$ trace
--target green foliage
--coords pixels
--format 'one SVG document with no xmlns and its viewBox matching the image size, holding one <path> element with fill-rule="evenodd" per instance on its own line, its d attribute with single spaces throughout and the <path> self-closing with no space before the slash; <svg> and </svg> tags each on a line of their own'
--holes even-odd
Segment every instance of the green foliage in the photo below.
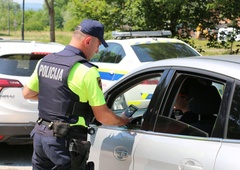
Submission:
<svg viewBox="0 0 240 170">
<path fill-rule="evenodd" d="M 25 12 L 25 21 L 26 19 L 25 26 L 25 30 L 30 31 L 40 31 L 44 30 L 45 27 L 49 25 L 48 22 L 49 22 L 45 15 L 44 11 L 40 10 L 36 12 L 37 11 L 29 10 Z"/>
<path fill-rule="evenodd" d="M 210 48 L 222 48 L 223 46 L 222 47 L 221 43 L 218 42 L 216 37 L 213 35 L 207 35 L 208 42 L 207 42 L 206 46 Z"/>
<path fill-rule="evenodd" d="M 69 1 L 67 5 L 67 12 L 63 13 L 65 14 L 64 19 L 64 30 L 70 31 L 74 30 L 77 25 L 84 19 L 95 19 L 100 21 L 103 22 L 105 13 L 106 5 L 105 1 L 93 0 L 87 0 L 83 1 L 75 0 L 71 0 L 73 1 Z"/>
<path fill-rule="evenodd" d="M 185 3 L 181 9 L 181 10 L 180 14 L 182 15 L 181 19 L 183 19 L 183 21 L 191 24 L 192 29 L 195 29 L 200 22 L 202 24 L 204 28 L 215 28 L 215 25 L 218 24 L 219 20 L 218 12 L 214 9 L 214 4 L 215 0 L 201 0 L 195 1 L 189 0 L 185 0 Z"/>
<path fill-rule="evenodd" d="M 177 36 L 177 39 L 181 40 L 182 41 L 183 41 L 188 44 L 194 48 L 200 53 L 201 53 L 205 52 L 201 46 L 196 46 L 194 40 L 192 38 L 191 33 L 191 29 L 188 28 L 190 27 L 184 26 L 181 30 Z"/>
<path fill-rule="evenodd" d="M 240 10 L 240 4 L 239 0 L 217 0 L 215 3 L 215 8 L 217 8 L 218 9 L 220 14 L 222 17 L 223 18 L 227 18 L 231 20 L 234 20 L 238 18 L 239 16 L 240 18 L 239 8 Z"/>
<path fill-rule="evenodd" d="M 202 47 L 197 47 L 191 38 L 191 34 L 200 22 L 204 28 L 215 28 L 221 19 L 227 18 L 233 21 L 230 24 L 231 27 L 237 28 L 237 23 L 236 18 L 240 17 L 239 8 L 240 10 L 240 5 L 239 0 L 54 0 L 55 18 L 55 29 L 63 31 L 73 31 L 78 24 L 85 18 L 98 20 L 104 24 L 106 33 L 105 36 L 107 39 L 111 39 L 111 32 L 116 30 L 121 31 L 126 31 L 130 30 L 134 31 L 141 30 L 160 30 L 164 29 L 171 30 L 173 37 L 177 37 L 187 43 L 201 51 Z M 19 5 L 11 0 L 0 0 L 0 30 L 8 30 L 10 25 L 10 30 L 21 30 L 22 22 L 22 10 Z M 25 31 L 38 31 L 49 30 L 49 16 L 47 8 L 45 3 L 43 10 L 34 11 L 30 10 L 25 11 Z M 214 36 L 215 35 L 206 35 L 206 38 L 210 41 L 206 44 L 211 48 L 225 48 L 230 50 L 230 53 L 238 53 L 238 48 L 236 51 L 232 50 L 235 42 L 231 38 L 226 42 L 218 42 Z"/>
<path fill-rule="evenodd" d="M 218 21 L 216 16 L 220 13 L 215 10 L 221 10 L 221 15 L 230 17 L 230 14 L 234 14 L 234 18 L 239 15 L 238 10 L 235 6 L 239 7 L 239 4 L 237 0 L 215 0 L 170 0 L 97 0 L 59 0 L 54 2 L 55 7 L 55 19 L 56 29 L 72 31 L 81 20 L 88 18 L 95 19 L 104 23 L 106 31 L 121 30 L 151 30 L 170 29 L 175 37 L 177 33 L 176 27 L 181 24 L 187 23 L 193 30 L 200 21 L 205 27 L 214 27 L 214 23 Z M 25 25 L 29 25 L 26 29 L 34 28 L 36 26 L 30 26 L 31 24 L 38 25 L 44 25 L 38 29 L 44 29 L 49 26 L 49 18 L 46 6 L 45 6 L 44 10 L 39 11 L 44 14 L 36 20 L 34 15 L 31 17 L 27 16 L 28 18 L 24 21 L 32 20 Z M 11 21 L 12 24 L 14 19 L 18 22 L 18 29 L 20 29 L 21 17 L 21 10 L 19 5 L 11 0 L 9 0 L 12 14 Z M 0 7 L 2 15 L 1 19 L 1 23 L 7 23 L 7 11 L 6 0 L 0 0 Z M 0 28 L 5 29 L 7 28 L 6 24 L 0 24 Z M 38 14 L 38 10 L 33 12 Z M 31 21 L 35 19 L 35 22 Z M 39 24 L 35 23 L 39 22 Z"/>
<path fill-rule="evenodd" d="M 233 51 L 234 43 L 236 43 L 236 35 L 239 34 L 238 28 L 233 28 L 237 31 L 230 32 L 229 31 L 227 35 L 225 32 L 221 32 L 220 35 L 219 40 L 221 40 L 222 41 L 218 41 L 216 37 L 214 36 L 216 35 L 207 35 L 206 38 L 208 39 L 208 43 L 206 45 L 207 47 L 212 48 L 219 48 L 217 49 L 222 48 L 227 49 L 229 50 L 229 54 L 238 54 L 240 48 L 239 48 L 240 46 L 238 45 L 236 45 L 237 49 Z"/>
<path fill-rule="evenodd" d="M 13 30 L 17 29 L 21 22 L 19 22 L 20 15 L 19 14 L 21 13 L 20 9 L 20 5 L 19 5 L 11 0 L 9 0 L 7 3 L 6 0 L 0 0 L 0 29 L 3 30 L 8 30 L 9 28 Z"/>
</svg>

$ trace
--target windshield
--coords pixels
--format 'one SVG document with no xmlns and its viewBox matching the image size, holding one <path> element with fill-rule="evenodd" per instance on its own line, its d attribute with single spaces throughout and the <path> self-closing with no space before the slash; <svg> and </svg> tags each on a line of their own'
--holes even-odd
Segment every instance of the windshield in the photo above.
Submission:
<svg viewBox="0 0 240 170">
<path fill-rule="evenodd" d="M 134 51 L 138 57 L 141 62 L 147 62 L 165 59 L 170 58 L 186 57 L 195 56 L 199 56 L 199 54 L 191 48 L 188 46 L 182 43 L 169 43 L 165 42 L 167 43 L 159 43 L 143 44 L 133 45 L 131 46 Z"/>
</svg>

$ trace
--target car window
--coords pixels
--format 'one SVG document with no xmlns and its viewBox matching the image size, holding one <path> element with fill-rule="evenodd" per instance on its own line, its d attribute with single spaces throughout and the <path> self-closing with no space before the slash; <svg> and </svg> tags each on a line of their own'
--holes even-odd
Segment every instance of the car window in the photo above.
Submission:
<svg viewBox="0 0 240 170">
<path fill-rule="evenodd" d="M 232 101 L 230 113 L 228 122 L 229 120 L 227 131 L 227 138 L 232 139 L 240 139 L 240 83 L 237 85 L 236 86 L 234 91 L 234 95 Z"/>
<path fill-rule="evenodd" d="M 208 133 L 205 132 L 200 129 L 197 128 L 193 126 L 189 126 L 189 124 L 179 121 L 175 119 L 163 116 L 159 116 L 157 122 L 158 120 L 158 125 L 156 127 L 155 131 L 158 132 L 174 134 L 185 135 L 197 136 L 208 137 Z"/>
<path fill-rule="evenodd" d="M 170 58 L 186 57 L 193 56 L 200 56 L 195 51 L 186 45 L 182 43 L 171 43 L 167 42 L 169 43 L 155 43 L 143 44 L 133 45 L 131 46 L 134 51 L 138 57 L 141 62 L 147 62 L 165 59 Z"/>
<path fill-rule="evenodd" d="M 111 109 L 117 114 L 121 114 L 128 106 L 132 104 L 138 108 L 137 112 L 132 116 L 137 119 L 135 119 L 131 124 L 137 125 L 140 128 L 141 124 L 142 117 L 147 109 L 153 94 L 158 83 L 161 77 L 160 74 L 156 77 L 156 76 L 149 78 L 142 79 L 137 82 L 136 82 L 130 87 L 129 87 L 127 91 L 118 95 L 114 101 Z"/>
<path fill-rule="evenodd" d="M 106 48 L 104 48 L 102 44 L 99 48 L 99 52 L 93 56 L 94 57 L 90 60 L 93 62 L 97 62 L 112 63 L 119 63 L 122 59 L 126 55 L 121 45 L 116 43 L 108 43 L 108 47 Z"/>
<path fill-rule="evenodd" d="M 179 75 L 175 80 L 171 88 L 171 91 L 165 104 L 164 110 L 161 110 L 163 114 L 159 114 L 155 131 L 159 132 L 175 134 L 183 135 L 200 136 L 206 137 L 211 136 L 212 130 L 214 126 L 219 110 L 222 98 L 222 94 L 224 89 L 224 83 L 207 78 L 182 75 Z"/>
<path fill-rule="evenodd" d="M 106 52 L 107 48 L 105 48 L 102 44 L 101 46 L 100 44 L 99 49 L 98 53 L 97 53 L 92 57 L 90 61 L 93 62 L 101 62 L 101 61 L 103 57 L 101 56 L 104 56 Z"/>
<path fill-rule="evenodd" d="M 31 54 L 33 55 L 25 54 L 17 54 L 15 55 L 11 55 L 1 56 L 0 61 L 0 74 L 4 74 L 18 76 L 30 76 L 34 70 L 36 65 L 39 60 L 40 59 L 46 55 Z"/>
</svg>

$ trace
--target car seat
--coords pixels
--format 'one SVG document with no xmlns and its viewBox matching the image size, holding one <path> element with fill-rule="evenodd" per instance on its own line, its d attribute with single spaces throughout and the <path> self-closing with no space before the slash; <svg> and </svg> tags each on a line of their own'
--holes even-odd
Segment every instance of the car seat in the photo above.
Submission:
<svg viewBox="0 0 240 170">
<path fill-rule="evenodd" d="M 200 85 L 202 86 L 198 86 L 198 88 L 194 89 L 194 96 L 192 99 L 189 104 L 192 111 L 198 114 L 199 114 L 199 121 L 193 124 L 190 124 L 206 132 L 210 135 L 216 119 L 219 109 L 221 101 L 221 98 L 219 93 L 216 87 L 212 85 Z"/>
</svg>

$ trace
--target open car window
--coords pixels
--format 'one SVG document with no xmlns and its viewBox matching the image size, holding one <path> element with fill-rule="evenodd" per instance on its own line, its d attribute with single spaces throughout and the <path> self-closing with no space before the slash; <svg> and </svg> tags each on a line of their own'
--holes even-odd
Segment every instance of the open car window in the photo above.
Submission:
<svg viewBox="0 0 240 170">
<path fill-rule="evenodd" d="M 157 123 L 154 131 L 158 132 L 183 135 L 199 136 L 206 137 L 211 136 L 212 132 L 220 107 L 225 85 L 224 82 L 219 82 L 219 80 L 215 80 L 205 77 L 190 75 L 177 74 L 177 75 L 170 89 L 168 99 L 165 104 L 164 110 L 162 110 L 162 114 L 159 115 L 157 119 Z"/>
<path fill-rule="evenodd" d="M 161 78 L 161 74 L 160 73 L 158 74 L 153 76 L 153 75 L 148 76 L 144 78 L 141 78 L 133 83 L 131 86 L 129 86 L 127 90 L 122 93 L 118 94 L 113 101 L 112 107 L 111 108 L 116 114 L 120 115 L 128 106 L 133 105 L 137 107 L 138 109 L 134 114 L 132 117 L 134 118 L 132 122 L 129 124 L 129 128 L 132 124 L 132 127 L 141 128 L 142 121 L 144 114 L 145 113 L 152 98 L 152 96 Z"/>
</svg>

